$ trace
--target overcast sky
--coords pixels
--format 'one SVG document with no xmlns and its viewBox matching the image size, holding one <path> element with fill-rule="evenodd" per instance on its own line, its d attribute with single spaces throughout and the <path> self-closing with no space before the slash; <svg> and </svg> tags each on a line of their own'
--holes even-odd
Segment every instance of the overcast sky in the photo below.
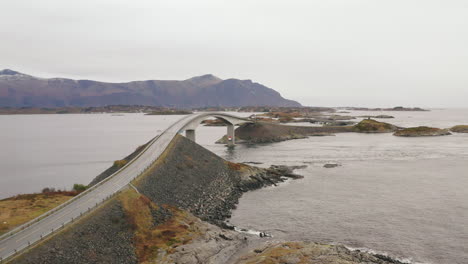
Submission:
<svg viewBox="0 0 468 264">
<path fill-rule="evenodd" d="M 290 0 L 211 0 L 73 0 L 0 0 L 0 68 L 8 68 L 43 77 L 63 77 L 109 81 L 123 81 L 153 79 L 185 79 L 193 76 L 211 73 L 221 78 L 251 79 L 279 91 L 285 97 L 297 100 L 306 105 L 347 106 L 381 106 L 468 107 L 468 0 L 308 0 L 304 1 Z"/>
</svg>

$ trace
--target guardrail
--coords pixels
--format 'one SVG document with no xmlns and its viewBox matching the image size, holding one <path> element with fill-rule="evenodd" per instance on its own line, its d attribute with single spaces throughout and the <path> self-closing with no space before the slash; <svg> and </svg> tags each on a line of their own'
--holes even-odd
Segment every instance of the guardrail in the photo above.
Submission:
<svg viewBox="0 0 468 264">
<path fill-rule="evenodd" d="M 173 126 L 192 115 L 189 115 L 182 118 L 167 128 L 164 132 L 157 136 L 136 156 L 129 162 L 117 171 L 91 187 L 79 194 L 73 198 L 43 214 L 12 230 L 0 236 L 0 241 L 12 236 L 17 233 L 22 231 L 38 222 L 43 219 L 62 209 L 68 205 L 76 201 L 105 183 L 119 174 L 132 164 L 148 150 L 159 138 L 170 130 Z M 63 228 L 68 224 L 75 221 L 78 217 L 66 221 L 59 227 L 41 235 L 40 239 L 32 242 L 33 243 L 29 242 L 22 247 L 16 249 L 11 253 L 3 257 L 0 257 L 0 263 L 2 263 L 13 256 L 33 245 L 41 241 L 48 236 L 59 230 Z M 85 213 L 80 213 L 80 217 L 97 207 L 103 202 L 121 192 L 122 188 L 111 195 L 103 199 L 93 207 L 88 209 Z M 133 180 L 135 179 L 147 170 L 159 157 L 153 159 L 141 170 L 131 179 Z"/>
<path fill-rule="evenodd" d="M 150 148 L 159 137 L 164 134 L 176 124 L 184 119 L 185 119 L 189 116 L 186 116 L 173 124 L 162 133 L 153 138 L 147 146 L 136 156 L 129 162 L 117 171 L 91 187 L 69 200 L 56 207 L 41 215 L 23 224 L 4 234 L 0 236 L 0 241 L 20 231 L 21 231 L 42 219 L 56 212 L 71 203 L 75 201 L 84 196 L 99 186 L 103 184 L 109 180 L 113 178 L 124 170 L 133 163 Z M 147 165 L 143 171 L 149 167 Z M 139 175 L 143 172 L 141 171 L 137 174 Z M 149 163 L 154 163 L 154 160 L 151 162 Z"/>
<path fill-rule="evenodd" d="M 21 231 L 35 223 L 56 212 L 73 202 L 79 199 L 103 184 L 109 180 L 113 178 L 124 170 L 145 152 L 161 135 L 158 135 L 147 145 L 143 151 L 142 151 L 129 162 L 117 171 L 91 187 L 87 189 L 71 199 L 65 202 L 43 214 L 31 220 L 0 236 L 0 241 L 16 233 Z"/>
<path fill-rule="evenodd" d="M 0 259 L 0 263 L 2 263 L 17 255 L 17 254 L 26 249 L 37 244 L 42 241 L 50 235 L 57 232 L 61 230 L 66 226 L 74 222 L 79 218 L 85 214 L 90 212 L 91 210 L 96 208 L 100 205 L 105 201 L 108 200 L 113 197 L 120 193 L 122 189 L 118 191 L 109 196 L 108 196 L 101 200 L 101 203 L 97 203 L 92 207 L 88 207 L 88 209 L 84 214 L 80 212 L 80 216 L 76 218 L 72 218 L 64 222 L 57 228 L 53 229 L 53 228 L 49 231 L 40 235 L 40 239 L 37 240 L 32 242 L 32 244 L 29 240 L 28 243 L 23 246 L 16 249 L 11 253 L 2 258 L 1 256 Z"/>
<path fill-rule="evenodd" d="M 6 233 L 0 236 L 0 241 L 12 236 L 17 233 L 22 231 L 60 210 L 72 203 L 76 201 L 118 175 L 132 164 L 152 147 L 155 142 L 163 135 L 165 134 L 177 124 L 185 119 L 192 116 L 194 120 L 201 115 L 189 115 L 180 119 L 167 128 L 164 132 L 154 138 L 150 142 L 144 149 L 129 162 L 117 171 L 91 187 L 71 199 L 49 211 Z M 92 207 L 88 207 L 88 211 L 81 212 L 79 217 L 69 219 L 62 223 L 58 228 L 52 229 L 44 234 L 40 235 L 40 239 L 28 243 L 21 247 L 16 249 L 11 253 L 3 257 L 0 257 L 0 264 L 22 251 L 38 243 L 50 235 L 62 229 L 67 225 L 75 221 L 101 204 L 121 192 L 122 188 L 128 185 L 128 183 L 117 191 L 101 200 Z M 142 174 L 159 158 L 159 156 L 153 159 L 128 182 L 130 182 Z M 210 113 L 207 115 L 224 115 L 241 119 L 245 119 L 226 114 Z"/>
</svg>

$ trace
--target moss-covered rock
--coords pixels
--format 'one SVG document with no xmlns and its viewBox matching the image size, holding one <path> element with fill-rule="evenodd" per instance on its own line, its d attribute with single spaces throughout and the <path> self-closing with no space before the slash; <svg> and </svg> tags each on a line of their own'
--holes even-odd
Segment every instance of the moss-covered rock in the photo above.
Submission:
<svg viewBox="0 0 468 264">
<path fill-rule="evenodd" d="M 468 133 L 468 125 L 459 125 L 452 127 L 450 130 L 450 131 L 458 133 Z"/>
<path fill-rule="evenodd" d="M 418 126 L 420 127 L 415 127 L 407 128 L 400 130 L 396 131 L 393 135 L 397 136 L 406 137 L 415 137 L 434 136 L 438 136 L 451 135 L 451 134 L 447 129 L 443 129 L 424 126 Z"/>
<path fill-rule="evenodd" d="M 383 122 L 381 122 L 371 119 L 364 119 L 353 127 L 353 131 L 355 132 L 362 133 L 386 133 L 393 132 L 397 130 L 397 127 L 391 124 Z"/>
</svg>

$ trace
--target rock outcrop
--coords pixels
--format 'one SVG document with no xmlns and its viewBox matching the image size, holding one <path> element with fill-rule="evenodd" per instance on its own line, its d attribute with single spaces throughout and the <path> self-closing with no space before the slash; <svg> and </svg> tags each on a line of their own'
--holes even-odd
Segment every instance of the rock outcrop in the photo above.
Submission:
<svg viewBox="0 0 468 264">
<path fill-rule="evenodd" d="M 359 251 L 352 251 L 341 245 L 329 245 L 313 243 L 299 242 L 272 242 L 264 245 L 251 251 L 247 254 L 235 262 L 235 264 L 258 263 L 283 264 L 283 263 L 294 264 L 306 263 L 323 264 L 357 264 L 362 263 L 385 264 L 404 264 L 401 262 L 390 258 L 386 256 L 375 254 L 370 254 Z"/>
<path fill-rule="evenodd" d="M 403 137 L 419 137 L 436 136 L 440 136 L 451 135 L 451 134 L 448 129 L 443 129 L 424 126 L 418 126 L 420 127 L 415 127 L 402 129 L 395 132 L 393 135 Z"/>
<path fill-rule="evenodd" d="M 468 133 L 468 125 L 459 125 L 452 127 L 450 130 L 450 131 L 458 133 Z"/>
<path fill-rule="evenodd" d="M 363 133 L 388 133 L 393 132 L 397 130 L 397 127 L 388 123 L 381 122 L 371 119 L 365 119 L 360 122 L 354 126 L 353 130 L 354 132 Z"/>
</svg>

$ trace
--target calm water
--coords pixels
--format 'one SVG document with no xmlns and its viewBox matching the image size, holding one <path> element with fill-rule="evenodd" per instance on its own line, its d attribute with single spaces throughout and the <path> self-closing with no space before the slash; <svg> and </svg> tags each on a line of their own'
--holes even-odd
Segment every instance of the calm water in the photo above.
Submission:
<svg viewBox="0 0 468 264">
<path fill-rule="evenodd" d="M 225 158 L 236 161 L 251 161 L 264 162 L 263 167 L 271 164 L 308 165 L 306 169 L 297 171 L 306 178 L 281 185 L 247 193 L 241 199 L 238 209 L 234 211 L 231 223 L 240 227 L 269 232 L 278 238 L 340 243 L 356 248 L 365 248 L 422 263 L 468 263 L 468 134 L 458 134 L 446 137 L 408 138 L 395 137 L 390 134 L 369 135 L 351 133 L 339 134 L 334 137 L 315 137 L 253 147 L 238 146 L 234 152 L 228 152 L 217 147 L 210 148 Z M 468 124 L 468 110 L 436 110 L 429 112 L 388 112 L 398 118 L 385 120 L 401 126 L 416 125 L 429 125 L 439 127 L 450 127 L 456 124 Z M 322 168 L 328 162 L 338 163 L 343 166 L 332 169 Z M 356 114 L 382 114 L 365 112 Z"/>
<path fill-rule="evenodd" d="M 457 134 L 452 136 L 429 138 L 399 138 L 389 134 L 367 135 L 350 133 L 337 135 L 333 137 L 315 137 L 252 147 L 238 145 L 235 150 L 229 151 L 223 146 L 212 143 L 226 132 L 224 127 L 200 127 L 197 131 L 197 141 L 222 157 L 234 161 L 252 161 L 263 162 L 262 167 L 272 164 L 309 165 L 306 169 L 297 171 L 306 178 L 244 194 L 230 222 L 240 227 L 269 232 L 278 238 L 307 240 L 347 244 L 351 247 L 366 248 L 419 262 L 468 264 L 468 134 Z M 125 114 L 121 116 L 106 114 L 90 115 L 48 115 L 0 116 L 1 135 L 0 142 L 2 149 L 0 153 L 0 198 L 15 194 L 39 191 L 46 186 L 69 188 L 76 182 L 87 183 L 104 169 L 156 135 L 181 116 L 145 116 L 141 114 Z M 390 114 L 397 118 L 385 120 L 401 126 L 418 125 L 429 125 L 439 127 L 450 127 L 457 124 L 468 124 L 468 110 L 434 110 L 430 112 L 352 112 L 356 115 Z M 322 165 L 329 162 L 341 163 L 340 167 L 326 170 Z"/>
</svg>

